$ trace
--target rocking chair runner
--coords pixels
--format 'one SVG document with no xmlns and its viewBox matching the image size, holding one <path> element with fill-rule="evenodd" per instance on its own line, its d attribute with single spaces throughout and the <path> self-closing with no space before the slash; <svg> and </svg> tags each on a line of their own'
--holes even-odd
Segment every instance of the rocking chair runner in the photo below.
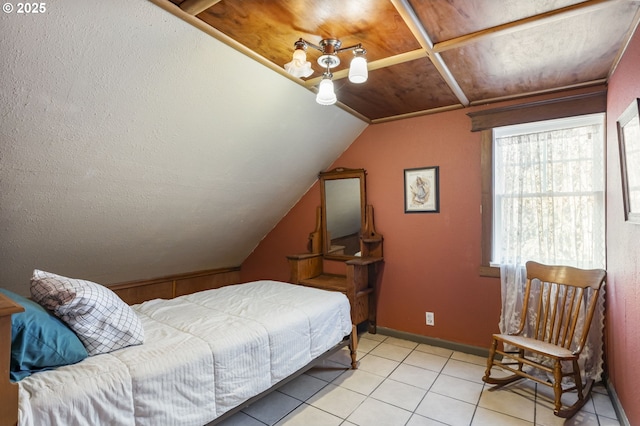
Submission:
<svg viewBox="0 0 640 426">
<path fill-rule="evenodd" d="M 564 266 L 550 266 L 532 262 L 526 262 L 527 278 L 519 330 L 512 334 L 494 334 L 487 363 L 487 367 L 483 381 L 491 384 L 504 385 L 523 378 L 527 378 L 553 388 L 555 400 L 554 415 L 566 418 L 572 417 L 586 402 L 594 382 L 590 378 L 583 387 L 578 360 L 586 342 L 597 302 L 599 293 L 607 272 L 601 269 L 587 270 Z M 553 380 L 545 381 L 522 370 L 525 365 L 553 374 Z M 578 399 L 573 405 L 563 408 L 562 403 L 562 393 L 577 390 Z M 492 366 L 496 366 L 515 374 L 505 377 L 491 377 Z M 533 310 L 529 309 L 531 289 L 536 285 L 541 287 Z M 574 344 L 574 336 L 582 314 L 584 321 L 582 330 L 579 334 L 579 338 Z M 574 385 L 567 388 L 562 387 L 563 377 L 572 377 Z M 525 324 L 531 324 L 533 329 L 530 336 L 524 336 Z M 516 348 L 515 351 L 499 350 L 498 343 Z M 562 361 L 567 361 L 571 366 L 571 371 L 563 371 Z M 593 290 L 588 300 L 585 292 L 589 287 Z M 502 360 L 496 359 L 497 354 L 503 356 Z M 530 311 L 534 312 L 535 318 L 531 318 Z"/>
</svg>

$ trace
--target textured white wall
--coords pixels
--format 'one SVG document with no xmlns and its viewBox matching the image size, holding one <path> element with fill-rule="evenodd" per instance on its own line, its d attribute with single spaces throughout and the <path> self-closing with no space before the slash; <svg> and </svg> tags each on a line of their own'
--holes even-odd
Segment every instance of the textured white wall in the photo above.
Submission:
<svg viewBox="0 0 640 426">
<path fill-rule="evenodd" d="M 31 272 L 35 268 L 106 283 L 216 267 L 239 265 L 267 233 L 315 181 L 318 172 L 333 162 L 365 128 L 366 124 L 336 107 L 319 107 L 310 92 L 203 33 L 145 0 L 59 0 L 48 3 L 44 15 L 0 14 L 0 286 L 27 295 Z M 320 130 L 319 123 L 330 123 Z"/>
</svg>

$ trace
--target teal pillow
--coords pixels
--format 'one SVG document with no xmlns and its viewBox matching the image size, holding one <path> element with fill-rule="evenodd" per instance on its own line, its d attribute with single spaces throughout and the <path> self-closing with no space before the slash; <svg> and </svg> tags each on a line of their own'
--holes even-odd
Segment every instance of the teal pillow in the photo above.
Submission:
<svg viewBox="0 0 640 426">
<path fill-rule="evenodd" d="M 23 307 L 26 311 L 12 315 L 11 357 L 10 368 L 10 380 L 18 381 L 36 372 L 79 362 L 88 356 L 86 349 L 75 333 L 60 320 L 37 303 L 31 300 L 1 288 L 0 293 L 5 295 Z"/>
</svg>

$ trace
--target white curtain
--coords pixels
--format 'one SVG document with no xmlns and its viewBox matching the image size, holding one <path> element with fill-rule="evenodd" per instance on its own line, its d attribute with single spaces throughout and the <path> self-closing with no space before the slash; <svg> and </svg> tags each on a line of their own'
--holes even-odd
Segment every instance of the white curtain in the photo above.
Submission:
<svg viewBox="0 0 640 426">
<path fill-rule="evenodd" d="M 494 149 L 494 227 L 497 231 L 494 235 L 494 261 L 501 264 L 502 313 L 499 326 L 502 333 L 512 332 L 518 329 L 526 276 L 525 264 L 529 259 L 548 264 L 558 264 L 586 268 L 605 268 L 604 204 L 604 153 L 602 123 L 585 126 L 500 137 L 496 137 Z M 583 352 L 583 377 L 597 380 L 602 376 L 602 343 L 604 316 L 604 291 L 602 291 L 589 335 L 589 342 Z"/>
</svg>

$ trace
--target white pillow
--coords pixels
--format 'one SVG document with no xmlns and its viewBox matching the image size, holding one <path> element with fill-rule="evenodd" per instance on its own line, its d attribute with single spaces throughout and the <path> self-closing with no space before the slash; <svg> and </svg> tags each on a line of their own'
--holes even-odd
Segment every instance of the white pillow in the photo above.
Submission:
<svg viewBox="0 0 640 426">
<path fill-rule="evenodd" d="M 34 270 L 30 289 L 32 298 L 41 305 L 51 311 L 71 328 L 77 335 L 86 348 L 89 355 L 105 353 L 128 346 L 143 343 L 144 339 L 144 331 L 140 319 L 130 307 L 126 304 L 112 291 L 106 287 L 89 281 L 69 278 L 51 273 L 38 270 Z"/>
</svg>

